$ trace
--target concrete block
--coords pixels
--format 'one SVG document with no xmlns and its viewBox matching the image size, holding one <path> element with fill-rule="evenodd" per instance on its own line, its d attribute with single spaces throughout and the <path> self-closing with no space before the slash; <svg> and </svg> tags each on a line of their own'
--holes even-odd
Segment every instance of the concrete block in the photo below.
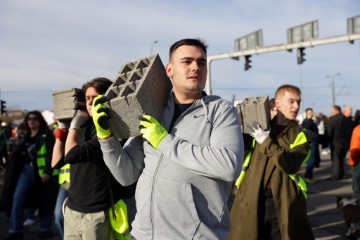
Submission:
<svg viewBox="0 0 360 240">
<path fill-rule="evenodd" d="M 76 112 L 77 109 L 85 109 L 85 97 L 83 93 L 82 89 L 72 88 L 68 88 L 70 89 L 66 89 L 55 91 L 53 92 L 53 96 L 54 116 L 54 120 L 71 120 L 74 116 Z"/>
<path fill-rule="evenodd" d="M 253 122 L 256 121 L 260 124 L 263 129 L 270 129 L 270 113 L 269 100 L 268 96 L 258 96 L 256 97 L 252 97 L 246 98 L 236 104 L 236 108 L 239 114 L 241 120 L 242 130 L 245 133 L 249 133 L 253 130 L 248 126 L 252 126 Z"/>
<path fill-rule="evenodd" d="M 111 100 L 103 104 L 110 109 L 108 124 L 112 131 L 114 136 L 118 139 L 123 139 L 138 135 L 140 134 L 139 123 L 139 118 L 145 114 L 150 115 L 158 120 L 160 119 L 168 96 L 172 88 L 171 80 L 167 77 L 165 69 L 159 55 L 155 55 L 143 58 L 124 64 L 120 69 L 113 83 L 104 95 Z"/>
</svg>

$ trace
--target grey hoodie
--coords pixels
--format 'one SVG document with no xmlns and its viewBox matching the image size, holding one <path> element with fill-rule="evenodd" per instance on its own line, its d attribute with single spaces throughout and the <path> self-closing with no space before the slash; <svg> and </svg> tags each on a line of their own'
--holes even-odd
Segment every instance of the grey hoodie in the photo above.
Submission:
<svg viewBox="0 0 360 240">
<path fill-rule="evenodd" d="M 113 137 L 109 139 L 100 141 L 105 162 L 116 179 L 123 185 L 129 185 L 138 180 L 135 197 L 136 201 L 137 213 L 132 224 L 132 236 L 139 240 L 152 239 L 156 240 L 167 239 L 171 240 L 182 239 L 226 239 L 230 227 L 229 212 L 227 205 L 227 200 L 231 190 L 233 182 L 239 175 L 244 155 L 242 134 L 238 115 L 236 109 L 228 102 L 217 96 L 206 96 L 195 101 L 175 122 L 171 131 L 161 142 L 157 150 L 139 136 L 129 139 L 122 149 L 120 142 Z M 168 130 L 170 126 L 174 112 L 174 103 L 173 94 L 170 94 L 168 101 L 163 113 L 160 123 Z"/>
</svg>

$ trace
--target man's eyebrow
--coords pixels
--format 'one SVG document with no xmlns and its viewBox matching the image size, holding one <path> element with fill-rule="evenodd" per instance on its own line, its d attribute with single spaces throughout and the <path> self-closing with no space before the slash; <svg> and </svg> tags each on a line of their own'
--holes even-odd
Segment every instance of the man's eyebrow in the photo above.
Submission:
<svg viewBox="0 0 360 240">
<path fill-rule="evenodd" d="M 207 62 L 207 59 L 203 57 L 197 59 L 193 57 L 184 57 L 180 59 L 183 60 L 194 60 L 202 62 Z"/>
<path fill-rule="evenodd" d="M 301 102 L 301 98 L 297 99 L 293 98 L 289 98 L 289 100 L 294 101 Z"/>
</svg>

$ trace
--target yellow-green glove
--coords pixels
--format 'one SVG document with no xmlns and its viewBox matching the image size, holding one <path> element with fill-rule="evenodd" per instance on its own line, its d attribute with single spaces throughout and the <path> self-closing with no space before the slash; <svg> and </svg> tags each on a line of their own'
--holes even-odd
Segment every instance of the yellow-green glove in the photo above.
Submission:
<svg viewBox="0 0 360 240">
<path fill-rule="evenodd" d="M 95 97 L 93 101 L 92 108 L 92 116 L 95 127 L 97 132 L 97 136 L 102 139 L 111 136 L 112 132 L 109 127 L 107 121 L 109 118 L 108 113 L 108 109 L 102 104 L 107 101 L 107 98 L 102 95 L 98 95 L 100 96 Z"/>
<path fill-rule="evenodd" d="M 168 133 L 164 127 L 154 118 L 148 115 L 144 115 L 142 116 L 143 120 L 139 122 L 141 123 L 139 125 L 141 128 L 140 132 L 142 135 L 144 139 L 145 139 L 156 149 L 158 148 L 160 143 L 168 134 Z"/>
</svg>

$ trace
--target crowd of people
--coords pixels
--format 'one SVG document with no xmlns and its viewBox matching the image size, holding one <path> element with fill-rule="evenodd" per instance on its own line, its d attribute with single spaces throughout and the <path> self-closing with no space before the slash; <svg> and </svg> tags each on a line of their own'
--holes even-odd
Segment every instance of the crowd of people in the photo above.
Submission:
<svg viewBox="0 0 360 240">
<path fill-rule="evenodd" d="M 85 83 L 82 87 L 86 102 L 86 110 L 77 110 L 72 120 L 57 120 L 55 129 L 50 129 L 39 110 L 29 112 L 13 134 L 2 132 L 1 136 L 6 142 L 6 152 L 0 157 L 6 169 L 5 182 L 1 195 L 1 210 L 7 212 L 9 219 L 9 239 L 24 239 L 24 210 L 38 211 L 41 225 L 39 238 L 44 239 L 53 235 L 51 224 L 54 216 L 57 233 L 63 239 L 263 239 L 315 239 L 308 220 L 306 203 L 307 195 L 307 185 L 316 182 L 313 170 L 321 164 L 319 144 L 323 150 L 329 147 L 332 161 L 332 174 L 329 180 L 334 181 L 348 177 L 345 171 L 347 152 L 352 172 L 354 197 L 360 206 L 360 140 L 360 111 L 352 118 L 352 109 L 347 105 L 342 113 L 340 106 L 335 105 L 329 118 L 321 114 L 315 117 L 313 108 L 306 108 L 306 116 L 300 123 L 297 119 L 301 101 L 301 91 L 297 86 L 286 84 L 279 86 L 270 102 L 271 128 L 265 130 L 255 121 L 250 134 L 242 133 L 239 116 L 235 107 L 218 96 L 208 95 L 204 92 L 207 72 L 207 45 L 200 39 L 183 39 L 174 43 L 169 49 L 169 61 L 165 68 L 173 86 L 160 119 L 144 114 L 139 122 L 141 135 L 127 139 L 118 139 L 113 136 L 113 130 L 105 123 L 109 112 L 104 103 L 106 99 L 103 95 L 112 83 L 108 78 L 96 78 Z M 124 209 L 126 223 L 119 234 L 115 236 L 111 215 L 115 204 L 124 199 L 128 207 Z M 306 164 L 306 170 L 303 176 L 299 173 L 302 164 Z M 234 192 L 235 200 L 229 205 L 228 199 Z"/>
</svg>

